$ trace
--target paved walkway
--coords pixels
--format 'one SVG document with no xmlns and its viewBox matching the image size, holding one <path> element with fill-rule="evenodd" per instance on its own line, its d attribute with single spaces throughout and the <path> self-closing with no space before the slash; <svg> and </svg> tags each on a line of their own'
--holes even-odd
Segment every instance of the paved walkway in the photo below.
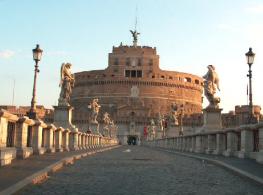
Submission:
<svg viewBox="0 0 263 195">
<path fill-rule="evenodd" d="M 207 158 L 212 160 L 216 160 L 224 163 L 251 174 L 260 178 L 263 180 L 263 164 L 258 163 L 254 160 L 245 158 L 246 159 L 242 159 L 235 157 L 227 157 L 220 155 L 212 155 L 195 153 L 187 152 L 179 152 L 175 150 L 167 149 L 160 149 L 158 150 L 165 151 L 169 151 L 173 153 L 173 152 L 177 154 L 188 155 L 204 158 Z"/>
<path fill-rule="evenodd" d="M 21 159 L 17 159 L 13 160 L 11 165 L 0 167 L 0 192 L 11 186 L 24 179 L 45 168 L 54 163 L 55 163 L 64 158 L 84 153 L 88 151 L 93 151 L 96 149 L 91 149 L 87 150 L 83 150 L 66 152 L 47 153 L 43 155 L 33 155 L 28 158 L 23 160 Z"/>
<path fill-rule="evenodd" d="M 237 194 L 245 194 L 262 195 L 263 191 L 263 187 L 252 181 L 239 176 L 222 168 L 209 163 L 203 163 L 202 161 L 180 155 L 174 154 L 145 147 L 135 146 L 124 146 L 109 151 L 97 154 L 88 158 L 84 158 L 78 161 L 72 166 L 68 166 L 50 177 L 46 182 L 36 185 L 30 185 L 22 190 L 17 194 L 99 194 L 116 195 L 153 194 L 151 195 L 159 194 L 163 195 L 180 194 L 209 194 L 218 195 Z"/>
</svg>

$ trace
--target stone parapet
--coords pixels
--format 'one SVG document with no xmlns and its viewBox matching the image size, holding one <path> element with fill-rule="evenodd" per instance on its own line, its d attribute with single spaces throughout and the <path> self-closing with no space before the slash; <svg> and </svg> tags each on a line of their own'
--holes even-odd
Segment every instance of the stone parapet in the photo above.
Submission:
<svg viewBox="0 0 263 195">
<path fill-rule="evenodd" d="M 244 125 L 240 126 L 236 128 L 230 128 L 213 131 L 209 132 L 209 131 L 190 134 L 191 135 L 179 136 L 174 137 L 145 141 L 141 144 L 153 147 L 168 148 L 170 149 L 188 152 L 204 153 L 216 155 L 223 155 L 227 157 L 234 156 L 240 158 L 248 158 L 253 159 L 260 163 L 263 163 L 263 123 L 258 123 L 260 124 Z"/>
</svg>

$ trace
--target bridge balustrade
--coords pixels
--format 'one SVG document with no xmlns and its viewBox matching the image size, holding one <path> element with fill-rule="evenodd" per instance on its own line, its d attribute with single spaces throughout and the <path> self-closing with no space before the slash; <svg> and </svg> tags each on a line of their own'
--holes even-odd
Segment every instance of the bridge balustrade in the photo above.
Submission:
<svg viewBox="0 0 263 195">
<path fill-rule="evenodd" d="M 142 144 L 152 147 L 156 147 L 165 148 L 172 150 L 176 150 L 184 152 L 190 152 L 211 154 L 218 155 L 223 155 L 227 157 L 234 156 L 240 158 L 249 158 L 254 159 L 258 162 L 263 163 L 263 123 L 257 123 L 259 124 L 244 125 L 234 128 L 228 128 L 220 130 L 211 131 L 207 132 L 195 133 L 189 135 L 158 139 L 149 141 L 144 141 Z"/>
<path fill-rule="evenodd" d="M 98 135 L 83 133 L 76 130 L 72 131 L 69 129 L 65 129 L 62 127 L 57 127 L 52 124 L 47 124 L 40 120 L 32 120 L 25 116 L 23 117 L 19 117 L 15 115 L 10 113 L 3 109 L 1 109 L 0 112 L 0 166 L 7 165 L 11 163 L 13 159 L 18 158 L 24 159 L 29 157 L 30 155 L 35 154 L 39 155 L 47 152 L 49 153 L 66 151 L 73 150 L 93 148 L 115 145 L 119 142 L 115 139 L 104 137 Z"/>
</svg>

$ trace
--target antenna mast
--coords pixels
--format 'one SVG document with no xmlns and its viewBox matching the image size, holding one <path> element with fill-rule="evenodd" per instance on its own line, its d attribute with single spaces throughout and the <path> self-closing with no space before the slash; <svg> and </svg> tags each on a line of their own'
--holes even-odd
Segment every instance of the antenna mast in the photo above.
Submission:
<svg viewBox="0 0 263 195">
<path fill-rule="evenodd" d="M 137 29 L 137 21 L 138 17 L 137 19 L 138 10 L 138 6 L 136 4 L 136 8 L 135 19 L 135 32 Z"/>
<path fill-rule="evenodd" d="M 138 35 L 141 33 L 137 32 L 137 9 L 138 9 L 136 4 L 136 9 L 135 24 L 135 29 L 134 30 L 130 30 L 131 33 L 133 37 L 133 46 L 136 47 L 137 47 L 138 37 Z"/>
</svg>

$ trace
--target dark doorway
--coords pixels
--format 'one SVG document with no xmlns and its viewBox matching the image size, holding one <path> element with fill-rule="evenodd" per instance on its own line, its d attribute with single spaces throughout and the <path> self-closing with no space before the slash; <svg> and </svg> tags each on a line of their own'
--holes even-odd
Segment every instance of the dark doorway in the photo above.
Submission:
<svg viewBox="0 0 263 195">
<path fill-rule="evenodd" d="M 127 141 L 128 145 L 137 145 L 137 137 L 135 136 L 128 136 L 128 140 Z"/>
</svg>

